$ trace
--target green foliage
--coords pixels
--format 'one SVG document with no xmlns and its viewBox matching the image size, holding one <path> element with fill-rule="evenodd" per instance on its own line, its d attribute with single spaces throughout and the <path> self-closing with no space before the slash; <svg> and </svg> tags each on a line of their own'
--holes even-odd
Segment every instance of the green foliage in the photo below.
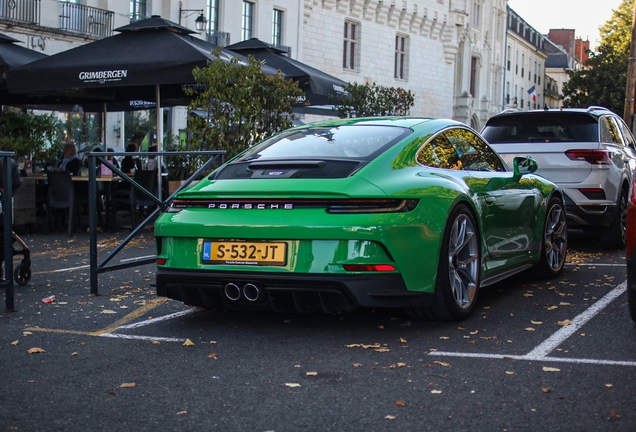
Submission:
<svg viewBox="0 0 636 432">
<path fill-rule="evenodd" d="M 630 52 L 631 32 L 633 17 L 634 0 L 624 0 L 617 9 L 613 11 L 613 16 L 600 28 L 601 40 L 597 52 L 590 52 L 590 57 L 587 64 L 588 68 L 577 71 L 567 71 L 570 79 L 563 87 L 563 99 L 565 107 L 587 107 L 591 105 L 598 105 L 603 106 L 622 116 L 624 109 L 628 64 Z"/>
<path fill-rule="evenodd" d="M 340 100 L 336 103 L 335 108 L 340 118 L 377 116 L 398 115 L 409 115 L 410 109 L 414 104 L 414 94 L 399 87 L 387 87 L 373 83 L 372 85 L 366 84 L 349 83 L 347 90 L 350 95 L 349 98 Z"/>
<path fill-rule="evenodd" d="M 43 153 L 54 153 L 58 150 L 56 147 L 62 139 L 63 135 L 63 129 L 62 124 L 57 117 L 52 114 L 34 114 L 5 108 L 0 115 L 0 150 L 5 151 L 11 151 L 15 152 L 17 158 L 37 159 Z"/>
<path fill-rule="evenodd" d="M 219 59 L 211 62 L 204 68 L 197 68 L 192 72 L 200 90 L 186 90 L 195 97 L 188 107 L 189 120 L 187 129 L 190 134 L 187 150 L 226 150 L 226 160 L 246 149 L 253 144 L 292 126 L 292 106 L 302 93 L 295 82 L 286 79 L 280 74 L 269 76 L 264 73 L 261 67 L 261 63 L 250 56 L 246 64 L 239 63 L 239 59 L 233 57 L 230 61 L 220 60 L 221 49 L 217 49 L 213 54 Z M 194 115 L 195 110 L 199 115 Z"/>
<path fill-rule="evenodd" d="M 71 116 L 67 125 L 67 136 L 72 138 L 72 141 L 76 143 L 79 152 L 89 151 L 99 144 L 101 140 L 101 128 L 98 115 L 92 114 L 76 114 Z"/>
<path fill-rule="evenodd" d="M 156 110 L 149 110 L 144 112 L 134 111 L 125 113 L 124 124 L 124 130 L 127 138 L 134 141 L 141 143 L 143 139 L 147 134 L 156 130 Z"/>
</svg>

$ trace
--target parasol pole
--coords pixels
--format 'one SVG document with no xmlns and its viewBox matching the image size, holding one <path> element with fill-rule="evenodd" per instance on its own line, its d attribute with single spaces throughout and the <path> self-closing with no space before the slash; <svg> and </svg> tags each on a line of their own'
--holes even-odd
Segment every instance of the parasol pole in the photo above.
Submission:
<svg viewBox="0 0 636 432">
<path fill-rule="evenodd" d="M 160 103 L 160 86 L 156 84 L 156 121 L 157 143 L 157 153 L 160 154 L 163 148 L 163 114 L 162 109 Z M 157 155 L 158 189 L 158 199 L 162 201 L 162 171 L 161 173 L 162 161 L 161 156 Z"/>
<path fill-rule="evenodd" d="M 103 121 L 102 126 L 103 124 L 102 131 L 102 140 L 104 152 L 108 151 L 107 150 L 107 143 L 106 139 L 107 131 L 106 133 L 107 117 L 107 104 L 105 101 L 103 104 Z"/>
</svg>

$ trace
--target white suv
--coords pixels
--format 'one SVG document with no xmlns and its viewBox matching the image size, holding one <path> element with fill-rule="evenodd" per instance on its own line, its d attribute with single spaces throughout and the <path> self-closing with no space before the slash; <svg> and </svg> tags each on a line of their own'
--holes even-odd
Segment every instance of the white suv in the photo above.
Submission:
<svg viewBox="0 0 636 432">
<path fill-rule="evenodd" d="M 558 184 L 564 192 L 569 228 L 596 228 L 600 234 L 603 247 L 618 249 L 625 247 L 625 220 L 629 187 L 636 165 L 636 143 L 631 132 L 619 116 L 602 107 L 590 107 L 586 109 L 537 110 L 531 111 L 507 111 L 489 118 L 481 134 L 510 166 L 515 156 L 530 156 L 538 162 L 537 173 Z"/>
</svg>

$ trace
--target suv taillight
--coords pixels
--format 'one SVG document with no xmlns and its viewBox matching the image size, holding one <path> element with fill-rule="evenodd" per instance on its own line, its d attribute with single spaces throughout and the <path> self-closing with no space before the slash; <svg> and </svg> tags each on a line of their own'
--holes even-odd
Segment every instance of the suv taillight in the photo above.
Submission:
<svg viewBox="0 0 636 432">
<path fill-rule="evenodd" d="M 612 164 L 609 151 L 603 150 L 568 150 L 564 153 L 568 158 L 572 160 L 585 161 L 591 164 L 603 165 L 608 164 L 606 165 Z"/>
</svg>

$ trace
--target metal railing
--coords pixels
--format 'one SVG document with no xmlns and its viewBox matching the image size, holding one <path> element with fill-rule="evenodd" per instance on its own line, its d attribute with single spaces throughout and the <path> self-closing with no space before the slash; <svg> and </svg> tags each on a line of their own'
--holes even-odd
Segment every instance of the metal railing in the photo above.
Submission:
<svg viewBox="0 0 636 432">
<path fill-rule="evenodd" d="M 4 260 L 4 278 L 0 278 L 0 287 L 5 288 L 5 310 L 8 312 L 14 311 L 14 295 L 13 272 L 13 248 L 12 225 L 12 183 L 11 158 L 16 154 L 13 152 L 0 152 L 0 162 L 2 169 L 3 182 L 6 193 L 3 193 L 1 202 L 3 213 L 3 230 L 2 237 Z"/>
<path fill-rule="evenodd" d="M 21 23 L 39 25 L 41 16 L 41 0 L 0 0 L 0 19 L 8 20 Z"/>
<path fill-rule="evenodd" d="M 74 3 L 64 2 L 59 2 L 60 18 L 60 29 L 84 35 L 102 38 L 108 37 L 112 34 L 113 26 L 114 12 Z"/>
<path fill-rule="evenodd" d="M 173 196 L 211 169 L 214 164 L 222 165 L 224 161 L 225 150 L 215 151 L 133 152 L 110 152 L 106 155 L 102 152 L 89 152 L 89 231 L 90 243 L 89 256 L 90 278 L 90 291 L 92 295 L 99 295 L 98 288 L 98 274 L 137 266 L 155 263 L 156 257 L 144 257 L 128 261 L 122 264 L 107 265 L 149 222 L 153 220 L 161 213 L 166 210 L 172 200 Z M 136 227 L 132 231 L 123 241 L 100 262 L 98 262 L 97 249 L 97 190 L 96 181 L 97 171 L 96 167 L 98 162 L 112 170 L 113 175 L 117 175 L 156 203 L 158 207 L 147 216 L 145 220 Z M 167 198 L 160 199 L 147 190 L 112 164 L 107 158 L 122 156 L 158 156 L 158 164 L 164 156 L 192 156 L 195 155 L 210 157 L 202 166 L 185 181 L 180 188 Z M 159 182 L 159 188 L 161 188 L 161 182 Z"/>
</svg>

